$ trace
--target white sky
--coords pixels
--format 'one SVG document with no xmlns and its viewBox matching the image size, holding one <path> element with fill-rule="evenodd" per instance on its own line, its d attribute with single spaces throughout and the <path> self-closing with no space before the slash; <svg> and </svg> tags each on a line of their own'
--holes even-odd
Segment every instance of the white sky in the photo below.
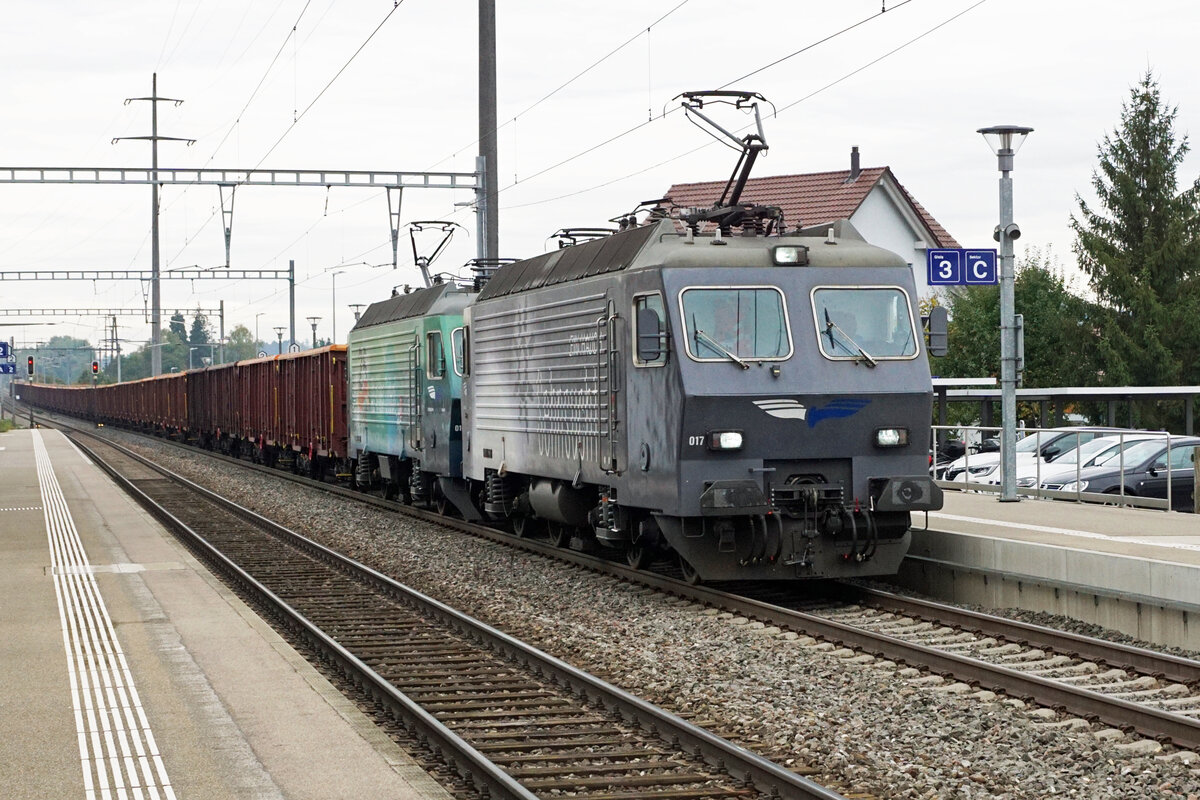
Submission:
<svg viewBox="0 0 1200 800">
<path fill-rule="evenodd" d="M 597 225 L 680 182 L 727 178 L 737 155 L 711 142 L 678 113 L 661 114 L 679 92 L 725 86 L 761 92 L 782 112 L 763 121 L 771 152 L 756 166 L 755 176 L 845 169 L 851 145 L 859 145 L 864 167 L 885 165 L 964 246 L 989 247 L 997 214 L 997 162 L 975 129 L 1001 122 L 1035 127 L 1015 161 L 1015 215 L 1025 234 L 1019 245 L 1051 246 L 1065 267 L 1073 266 L 1069 220 L 1076 191 L 1089 198 L 1098 142 L 1117 125 L 1129 88 L 1152 68 L 1167 101 L 1178 106 L 1177 133 L 1186 133 L 1200 116 L 1195 54 L 1200 4 L 1183 0 L 1150 0 L 1135 5 L 1114 0 L 887 0 L 888 12 L 822 44 L 818 41 L 880 12 L 881 0 L 763 3 L 756 14 L 719 0 L 604 1 L 498 0 L 498 92 L 501 182 L 500 255 L 520 258 L 543 252 L 554 229 Z M 123 100 L 148 94 L 156 70 L 160 95 L 185 100 L 182 106 L 159 104 L 159 135 L 197 138 L 197 144 L 161 143 L 160 167 L 473 171 L 476 133 L 476 0 L 362 0 L 208 0 L 89 2 L 78 0 L 9 0 L 0 29 L 0 167 L 149 166 L 149 144 L 112 138 L 150 134 L 150 103 Z M 297 338 L 310 339 L 306 316 L 319 315 L 318 336 L 330 336 L 333 275 L 336 271 L 337 339 L 343 342 L 353 320 L 348 304 L 381 300 L 396 286 L 421 282 L 402 228 L 399 270 L 392 270 L 386 198 L 376 190 L 245 187 L 235 195 L 232 267 L 297 270 Z M 149 187 L 0 185 L 0 269 L 150 269 Z M 162 269 L 224 264 L 220 208 L 216 187 L 168 188 L 162 197 Z M 239 322 L 273 342 L 272 326 L 287 324 L 287 284 L 263 281 L 162 281 L 164 321 L 175 308 L 226 306 L 226 331 Z M 149 290 L 137 282 L 3 282 L 4 308 L 143 307 Z M 407 190 L 400 220 L 453 219 L 465 226 L 434 268 L 454 272 L 475 253 L 473 214 L 454 205 L 473 199 L 470 191 Z M 101 318 L 58 318 L 55 327 L 5 326 L 0 333 L 26 343 L 61 333 L 99 341 Z M 150 326 L 126 316 L 121 338 L 146 340 Z M 620 51 L 542 103 L 538 101 L 627 41 Z M 1200 170 L 1198 157 L 1190 154 L 1179 176 L 1189 184 Z M 812 44 L 812 48 L 744 80 L 738 78 Z"/>
</svg>

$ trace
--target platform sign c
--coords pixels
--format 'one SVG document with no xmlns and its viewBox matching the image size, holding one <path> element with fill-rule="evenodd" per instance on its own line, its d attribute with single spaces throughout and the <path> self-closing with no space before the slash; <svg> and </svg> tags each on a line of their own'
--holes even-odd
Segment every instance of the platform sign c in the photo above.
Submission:
<svg viewBox="0 0 1200 800">
<path fill-rule="evenodd" d="M 998 282 L 997 261 L 997 254 L 995 250 L 966 250 L 965 255 L 965 282 L 969 285 L 993 285 Z"/>
</svg>

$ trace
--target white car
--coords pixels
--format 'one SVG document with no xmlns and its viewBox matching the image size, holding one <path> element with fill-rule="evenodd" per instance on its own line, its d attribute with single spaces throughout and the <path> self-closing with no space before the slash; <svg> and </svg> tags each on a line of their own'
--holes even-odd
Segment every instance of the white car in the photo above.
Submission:
<svg viewBox="0 0 1200 800">
<path fill-rule="evenodd" d="M 1120 435 L 1101 436 L 1061 454 L 1048 463 L 1018 464 L 1016 485 L 1027 489 L 1039 485 L 1043 488 L 1057 488 L 1067 481 L 1074 480 L 1079 471 L 1096 465 L 1137 442 L 1164 437 L 1164 432 L 1137 432 Z"/>
<path fill-rule="evenodd" d="M 1099 436 L 1122 432 L 1122 429 L 1090 427 L 1066 427 L 1049 430 L 1043 430 L 1018 440 L 1015 449 L 1018 471 L 1023 464 L 1034 465 L 1039 454 L 1048 460 L 1052 459 L 1068 448 L 1073 449 L 1079 444 L 1084 444 Z M 979 482 L 999 484 L 1000 452 L 991 452 L 965 455 L 946 466 L 942 477 L 946 480 L 960 482 Z"/>
</svg>

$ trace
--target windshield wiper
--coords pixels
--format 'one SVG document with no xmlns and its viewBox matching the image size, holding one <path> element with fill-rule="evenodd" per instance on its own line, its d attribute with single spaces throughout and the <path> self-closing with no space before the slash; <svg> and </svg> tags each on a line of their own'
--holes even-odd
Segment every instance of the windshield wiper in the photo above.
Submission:
<svg viewBox="0 0 1200 800">
<path fill-rule="evenodd" d="M 872 368 L 877 366 L 877 361 L 859 345 L 842 329 L 832 320 L 827 308 L 824 308 L 824 314 L 826 325 L 826 332 L 829 337 L 831 344 L 834 341 L 832 331 L 835 330 L 851 344 L 858 352 L 867 365 Z M 848 349 L 844 344 L 842 344 L 843 348 Z"/>
<path fill-rule="evenodd" d="M 698 342 L 702 337 L 710 348 L 723 355 L 731 361 L 739 366 L 744 370 L 749 369 L 749 364 L 731 352 L 714 339 L 698 328 L 696 328 L 694 333 Z"/>
</svg>

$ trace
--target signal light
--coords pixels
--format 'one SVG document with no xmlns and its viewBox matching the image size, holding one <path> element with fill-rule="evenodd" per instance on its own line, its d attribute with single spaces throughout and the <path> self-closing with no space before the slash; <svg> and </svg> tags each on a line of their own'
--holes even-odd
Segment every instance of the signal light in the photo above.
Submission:
<svg viewBox="0 0 1200 800">
<path fill-rule="evenodd" d="M 92 365 L 92 373 L 94 376 L 98 374 L 98 367 L 99 369 L 98 361 L 93 360 Z"/>
<path fill-rule="evenodd" d="M 28 375 L 31 376 L 34 374 L 34 356 L 30 355 L 32 356 L 28 356 L 27 363 Z"/>
</svg>

